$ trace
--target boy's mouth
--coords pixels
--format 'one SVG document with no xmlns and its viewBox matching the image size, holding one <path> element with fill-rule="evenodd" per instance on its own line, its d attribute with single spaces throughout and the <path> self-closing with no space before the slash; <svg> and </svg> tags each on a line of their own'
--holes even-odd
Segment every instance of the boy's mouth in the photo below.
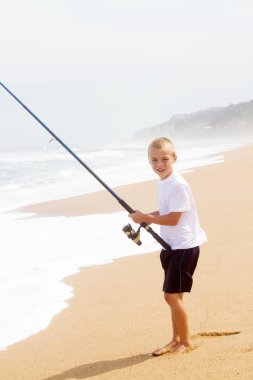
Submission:
<svg viewBox="0 0 253 380">
<path fill-rule="evenodd" d="M 165 168 L 158 168 L 154 170 L 156 171 L 156 172 L 160 178 L 160 179 L 164 179 L 168 177 L 171 173 L 171 171 L 169 169 Z"/>
<path fill-rule="evenodd" d="M 161 173 L 165 171 L 165 169 L 164 169 L 159 168 L 155 170 L 160 173 Z"/>
<path fill-rule="evenodd" d="M 166 170 L 164 169 L 156 169 L 156 173 L 158 174 L 160 178 L 163 178 L 166 174 Z"/>
</svg>

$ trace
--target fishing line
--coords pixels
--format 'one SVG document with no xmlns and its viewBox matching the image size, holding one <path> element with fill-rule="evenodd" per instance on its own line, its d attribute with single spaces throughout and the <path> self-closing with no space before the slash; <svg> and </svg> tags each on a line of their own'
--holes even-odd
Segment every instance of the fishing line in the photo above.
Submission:
<svg viewBox="0 0 253 380">
<path fill-rule="evenodd" d="M 70 149 L 59 137 L 50 129 L 19 99 L 2 83 L 0 81 L 0 84 L 20 105 L 51 135 L 53 139 L 58 141 L 82 166 L 111 194 L 120 204 L 123 208 L 129 212 L 130 214 L 136 212 L 122 199 L 91 169 L 75 154 L 75 152 Z M 145 223 L 141 223 L 139 228 L 137 232 L 134 231 L 130 224 L 124 227 L 123 226 L 123 230 L 129 238 L 139 245 L 141 244 L 140 239 L 140 227 L 142 227 L 153 236 L 153 237 L 164 249 L 169 250 L 171 249 L 169 245 L 148 225 Z M 51 138 L 50 142 L 53 140 Z"/>
</svg>

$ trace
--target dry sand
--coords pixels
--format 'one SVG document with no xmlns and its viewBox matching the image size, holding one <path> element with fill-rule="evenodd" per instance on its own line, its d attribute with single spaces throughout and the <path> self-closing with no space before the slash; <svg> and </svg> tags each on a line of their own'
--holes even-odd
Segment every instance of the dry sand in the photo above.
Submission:
<svg viewBox="0 0 253 380">
<path fill-rule="evenodd" d="M 166 343 L 170 337 L 171 331 L 168 308 L 163 300 L 161 289 L 162 273 L 157 252 L 118 260 L 108 265 L 82 269 L 80 274 L 64 279 L 74 287 L 75 297 L 68 301 L 69 307 L 57 315 L 47 329 L 0 352 L 0 380 L 39 380 L 104 379 L 167 380 L 238 379 L 253 380 L 253 236 L 253 148 L 249 147 L 235 151 L 226 152 L 224 163 L 203 167 L 185 175 L 192 188 L 198 208 L 202 226 L 206 230 L 209 241 L 202 247 L 200 260 L 195 275 L 192 293 L 186 296 L 186 303 L 189 311 L 191 331 L 198 348 L 190 353 L 178 355 L 169 354 L 156 358 L 149 355 L 152 350 Z M 105 203 L 103 213 L 122 209 L 107 193 L 103 192 L 29 207 L 24 210 L 35 211 L 40 215 L 77 215 L 99 211 Z M 118 193 L 135 208 L 146 210 L 155 208 L 154 181 L 118 188 Z M 239 335 L 209 337 L 196 335 L 202 332 L 210 332 L 241 331 Z"/>
</svg>

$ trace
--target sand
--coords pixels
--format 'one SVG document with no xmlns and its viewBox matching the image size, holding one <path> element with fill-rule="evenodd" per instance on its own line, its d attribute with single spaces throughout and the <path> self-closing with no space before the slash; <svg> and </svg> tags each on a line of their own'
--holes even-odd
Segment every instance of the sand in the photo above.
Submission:
<svg viewBox="0 0 253 380">
<path fill-rule="evenodd" d="M 201 223 L 210 241 L 202 246 L 199 264 L 195 274 L 192 293 L 186 296 L 186 303 L 189 310 L 191 333 L 198 348 L 190 353 L 176 355 L 171 353 L 154 359 L 150 354 L 154 349 L 167 343 L 171 335 L 170 316 L 161 291 L 163 277 L 158 252 L 120 259 L 111 264 L 89 268 L 83 268 L 80 273 L 63 280 L 74 287 L 75 296 L 68 301 L 69 307 L 54 317 L 50 326 L 41 332 L 0 352 L 0 380 L 39 380 L 102 379 L 168 380 L 237 379 L 253 380 L 253 236 L 253 151 L 252 147 L 226 152 L 224 162 L 197 169 L 184 175 L 192 188 L 198 208 Z M 25 207 L 24 211 L 36 211 L 37 215 L 78 215 L 101 212 L 101 205 L 105 204 L 103 212 L 112 212 L 122 209 L 105 191 L 98 193 Z M 116 190 L 132 207 L 147 211 L 155 208 L 154 181 L 122 187 Z M 200 336 L 198 333 L 241 331 L 238 335 L 220 336 Z"/>
</svg>

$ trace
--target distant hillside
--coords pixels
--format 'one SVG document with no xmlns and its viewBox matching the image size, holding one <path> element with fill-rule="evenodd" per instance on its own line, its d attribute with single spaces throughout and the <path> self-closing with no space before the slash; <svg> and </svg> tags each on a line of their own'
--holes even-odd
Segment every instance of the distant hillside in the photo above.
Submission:
<svg viewBox="0 0 253 380">
<path fill-rule="evenodd" d="M 189 140 L 201 140 L 199 141 L 210 139 L 214 140 L 226 137 L 226 138 L 233 139 L 238 138 L 241 140 L 249 140 L 253 141 L 253 100 L 248 102 L 240 103 L 234 105 L 232 104 L 226 107 L 217 107 L 199 111 L 191 114 L 174 115 L 170 120 L 158 125 L 148 128 L 146 128 L 136 132 L 134 138 L 136 140 L 148 140 L 160 136 L 165 136 L 174 140 L 175 141 L 183 142 Z"/>
</svg>

